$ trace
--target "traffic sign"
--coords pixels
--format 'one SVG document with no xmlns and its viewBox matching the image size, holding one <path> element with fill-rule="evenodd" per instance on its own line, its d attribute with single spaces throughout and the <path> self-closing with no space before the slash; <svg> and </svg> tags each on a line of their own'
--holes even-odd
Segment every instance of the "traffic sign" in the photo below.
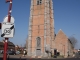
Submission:
<svg viewBox="0 0 80 60">
<path fill-rule="evenodd" d="M 14 36 L 14 25 L 15 24 L 11 23 L 6 22 L 8 23 L 3 22 L 2 25 L 2 30 L 1 37 L 5 37 L 9 38 Z"/>
<path fill-rule="evenodd" d="M 11 19 L 9 23 L 8 21 L 8 14 L 3 20 L 2 25 L 1 32 L 2 30 L 1 37 L 7 37 L 5 38 L 13 37 L 14 33 L 14 19 L 11 15 Z"/>
<path fill-rule="evenodd" d="M 8 20 L 8 16 L 6 16 L 3 20 L 3 22 L 7 22 Z M 14 23 L 14 19 L 11 15 L 11 18 L 10 23 Z"/>
<path fill-rule="evenodd" d="M 5 28 L 4 30 L 4 34 L 9 35 L 11 34 L 11 29 L 9 28 Z"/>
</svg>

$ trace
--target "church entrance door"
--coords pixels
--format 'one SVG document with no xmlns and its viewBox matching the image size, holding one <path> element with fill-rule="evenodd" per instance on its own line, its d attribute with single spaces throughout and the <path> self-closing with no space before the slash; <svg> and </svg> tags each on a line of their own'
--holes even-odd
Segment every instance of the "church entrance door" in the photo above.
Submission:
<svg viewBox="0 0 80 60">
<path fill-rule="evenodd" d="M 36 49 L 36 56 L 41 56 L 41 49 Z"/>
<path fill-rule="evenodd" d="M 38 37 L 37 37 L 36 41 L 37 39 L 37 43 L 36 46 L 37 44 L 36 52 L 36 56 L 40 56 L 41 54 L 41 39 L 42 38 Z"/>
</svg>

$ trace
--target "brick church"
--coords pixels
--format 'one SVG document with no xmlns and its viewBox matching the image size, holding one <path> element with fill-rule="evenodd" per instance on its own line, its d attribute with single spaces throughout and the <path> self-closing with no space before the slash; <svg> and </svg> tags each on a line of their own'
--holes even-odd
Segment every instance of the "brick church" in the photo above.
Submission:
<svg viewBox="0 0 80 60">
<path fill-rule="evenodd" d="M 57 52 L 61 53 L 59 54 L 65 56 L 72 55 L 73 51 L 73 47 L 69 39 L 68 38 L 61 29 L 59 30 L 58 34 L 55 35 L 54 30 L 54 17 L 53 13 L 54 15 L 53 8 L 53 4 L 52 0 L 31 0 L 30 16 L 29 23 L 28 39 L 27 40 L 27 53 L 28 51 L 27 55 L 30 56 L 36 56 L 47 57 L 48 55 L 46 52 L 47 50 L 49 52 L 49 57 L 51 52 L 52 53 L 54 54 L 54 49 L 57 49 Z"/>
</svg>

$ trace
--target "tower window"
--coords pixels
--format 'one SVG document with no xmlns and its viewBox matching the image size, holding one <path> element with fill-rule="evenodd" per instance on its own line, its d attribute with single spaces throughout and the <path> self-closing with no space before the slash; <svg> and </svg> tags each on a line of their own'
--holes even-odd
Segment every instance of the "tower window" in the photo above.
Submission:
<svg viewBox="0 0 80 60">
<path fill-rule="evenodd" d="M 41 5 L 42 4 L 42 0 L 37 0 L 37 5 Z"/>
<path fill-rule="evenodd" d="M 39 37 L 37 37 L 37 47 L 40 47 L 41 43 L 41 38 Z"/>
<path fill-rule="evenodd" d="M 51 8 L 50 4 L 50 0 L 49 3 L 49 8 Z"/>
</svg>

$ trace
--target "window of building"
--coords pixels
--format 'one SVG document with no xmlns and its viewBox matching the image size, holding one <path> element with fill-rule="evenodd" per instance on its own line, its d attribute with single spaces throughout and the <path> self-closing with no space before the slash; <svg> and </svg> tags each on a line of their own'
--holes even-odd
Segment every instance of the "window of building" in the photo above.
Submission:
<svg viewBox="0 0 80 60">
<path fill-rule="evenodd" d="M 41 43 L 41 38 L 39 37 L 37 37 L 37 47 L 40 47 Z"/>
<path fill-rule="evenodd" d="M 50 4 L 52 3 L 49 1 L 49 8 L 51 8 Z"/>
<path fill-rule="evenodd" d="M 42 0 L 37 0 L 37 5 L 41 5 L 42 4 Z"/>
</svg>

